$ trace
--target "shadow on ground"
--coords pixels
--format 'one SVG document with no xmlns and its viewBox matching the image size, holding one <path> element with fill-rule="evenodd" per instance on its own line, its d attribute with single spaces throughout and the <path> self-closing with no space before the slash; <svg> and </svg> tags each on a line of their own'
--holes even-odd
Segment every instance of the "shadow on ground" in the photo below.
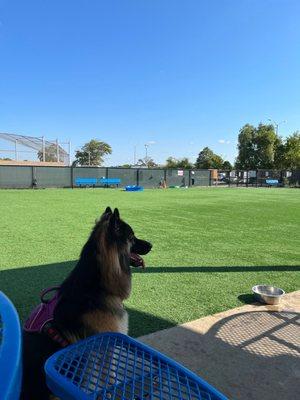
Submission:
<svg viewBox="0 0 300 400">
<path fill-rule="evenodd" d="M 202 326 L 202 330 L 192 329 L 186 326 L 178 326 L 162 332 L 157 332 L 141 338 L 143 342 L 152 346 L 178 361 L 199 375 L 231 399 L 242 400 L 258 399 L 271 400 L 278 398 L 295 399 L 300 397 L 300 387 L 299 383 L 300 369 L 299 359 L 300 351 L 299 339 L 300 335 L 299 313 L 293 312 L 279 312 L 256 311 L 232 315 L 217 322 L 210 327 Z"/>
<path fill-rule="evenodd" d="M 39 301 L 39 294 L 42 289 L 50 286 L 59 285 L 65 278 L 76 264 L 76 260 L 70 260 L 72 261 L 4 270 L 0 270 L 0 288 L 14 303 L 19 313 L 21 320 L 24 321 L 30 311 Z M 175 273 L 214 273 L 272 271 L 300 271 L 300 266 L 256 266 L 252 267 L 246 266 L 205 266 L 183 267 L 148 267 L 144 270 L 137 269 L 133 269 L 133 274 L 158 274 L 162 273 L 166 274 Z M 131 335 L 135 336 L 171 327 L 174 323 L 133 309 L 129 309 L 130 319 Z M 245 303 L 253 303 L 253 298 L 251 294 L 240 295 L 239 299 Z"/>
<path fill-rule="evenodd" d="M 0 271 L 0 289 L 11 299 L 18 311 L 21 321 L 24 322 L 33 307 L 39 303 L 39 294 L 41 290 L 47 287 L 59 285 L 74 267 L 76 263 L 75 259 L 74 261 L 64 262 L 60 263 L 4 270 Z M 129 335 L 136 336 L 175 326 L 173 322 L 127 307 L 130 323 L 130 330 Z"/>
<path fill-rule="evenodd" d="M 299 358 L 299 325 L 300 315 L 291 311 L 285 312 L 257 312 L 236 314 L 218 321 L 207 329 L 202 331 L 195 331 L 183 326 L 174 326 L 173 322 L 133 309 L 128 309 L 130 316 L 130 335 L 135 336 L 151 331 L 157 331 L 167 328 L 172 328 L 162 332 L 158 332 L 143 338 L 145 342 L 184 364 L 232 399 L 259 399 L 270 400 L 276 398 L 284 398 L 293 399 L 300 398 L 300 386 L 298 380 L 300 375 Z M 61 263 L 44 265 L 25 268 L 19 268 L 0 271 L 0 289 L 8 295 L 14 303 L 18 310 L 22 321 L 27 316 L 33 305 L 37 304 L 39 291 L 48 286 L 60 284 L 74 266 L 75 260 Z M 281 271 L 300 271 L 300 266 L 210 267 L 149 267 L 144 271 L 134 271 L 134 273 L 171 273 L 208 272 Z M 240 300 L 247 303 L 253 300 L 252 295 L 242 295 Z"/>
</svg>

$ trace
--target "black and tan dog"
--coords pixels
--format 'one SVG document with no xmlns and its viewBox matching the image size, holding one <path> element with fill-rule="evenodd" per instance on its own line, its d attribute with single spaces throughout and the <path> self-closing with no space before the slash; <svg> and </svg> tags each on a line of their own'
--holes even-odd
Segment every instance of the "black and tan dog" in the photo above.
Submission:
<svg viewBox="0 0 300 400">
<path fill-rule="evenodd" d="M 106 331 L 127 333 L 128 325 L 128 317 L 122 302 L 129 297 L 131 290 L 131 271 L 130 266 L 144 266 L 144 262 L 140 256 L 148 253 L 152 247 L 150 243 L 136 238 L 131 227 L 120 218 L 118 208 L 113 211 L 108 207 L 100 219 L 96 224 L 88 240 L 82 250 L 78 263 L 59 288 L 57 294 L 57 302 L 53 311 L 53 319 L 51 323 L 51 330 L 55 332 L 54 338 L 43 332 L 24 332 L 23 339 L 23 384 L 21 400 L 40 400 L 52 398 L 45 384 L 44 363 L 49 356 L 61 348 L 61 343 L 56 337 L 62 338 L 65 343 L 73 343 L 88 336 Z"/>
</svg>

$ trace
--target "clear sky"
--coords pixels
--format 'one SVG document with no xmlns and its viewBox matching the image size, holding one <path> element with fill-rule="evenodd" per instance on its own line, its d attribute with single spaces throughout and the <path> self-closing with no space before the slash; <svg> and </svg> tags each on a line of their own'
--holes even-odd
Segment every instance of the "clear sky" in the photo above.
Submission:
<svg viewBox="0 0 300 400">
<path fill-rule="evenodd" d="M 286 120 L 280 127 L 280 133 L 285 136 L 300 128 L 300 0 L 51 0 L 0 0 L 0 132 L 23 134 L 35 136 L 45 135 L 49 139 L 71 140 L 74 150 L 93 137 L 107 142 L 113 147 L 113 154 L 106 159 L 106 166 L 133 162 L 133 149 L 137 144 L 137 156 L 145 156 L 145 143 L 151 142 L 148 154 L 161 163 L 169 156 L 194 158 L 205 145 L 233 161 L 236 154 L 236 143 L 238 131 L 243 124 L 265 122 L 269 117 L 279 122 Z"/>
</svg>

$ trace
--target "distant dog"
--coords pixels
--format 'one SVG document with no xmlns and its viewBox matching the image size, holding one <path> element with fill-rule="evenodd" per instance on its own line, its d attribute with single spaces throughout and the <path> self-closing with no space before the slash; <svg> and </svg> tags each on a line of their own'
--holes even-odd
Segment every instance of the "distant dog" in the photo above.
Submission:
<svg viewBox="0 0 300 400">
<path fill-rule="evenodd" d="M 73 270 L 58 289 L 56 294 L 51 303 L 41 304 L 33 313 L 25 325 L 23 337 L 23 383 L 21 399 L 26 400 L 47 400 L 52 397 L 45 383 L 44 364 L 47 358 L 62 347 L 94 334 L 102 332 L 119 332 L 127 334 L 128 328 L 128 317 L 122 302 L 129 297 L 131 290 L 131 271 L 130 266 L 145 266 L 141 256 L 148 253 L 152 246 L 149 242 L 136 238 L 131 227 L 120 218 L 118 208 L 113 211 L 108 207 L 100 219 L 96 224 L 88 240 L 82 250 L 79 261 Z M 41 310 L 43 306 L 47 307 L 47 323 L 43 324 L 43 329 L 36 331 L 31 329 L 41 316 Z"/>
</svg>

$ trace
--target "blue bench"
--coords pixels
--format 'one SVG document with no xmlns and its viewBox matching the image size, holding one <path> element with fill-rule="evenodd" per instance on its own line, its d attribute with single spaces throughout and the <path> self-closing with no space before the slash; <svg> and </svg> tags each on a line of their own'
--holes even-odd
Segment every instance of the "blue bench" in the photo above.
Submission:
<svg viewBox="0 0 300 400">
<path fill-rule="evenodd" d="M 121 183 L 121 179 L 117 178 L 103 178 L 99 179 L 99 184 L 106 186 L 104 187 L 113 186 L 117 186 L 117 188 L 120 183 Z"/>
<path fill-rule="evenodd" d="M 278 186 L 279 182 L 278 179 L 266 179 L 266 183 L 269 187 L 274 186 Z"/>
<path fill-rule="evenodd" d="M 75 185 L 80 187 L 83 186 L 92 186 L 94 187 L 97 183 L 97 179 L 95 178 L 81 178 L 79 177 L 75 179 Z"/>
</svg>

